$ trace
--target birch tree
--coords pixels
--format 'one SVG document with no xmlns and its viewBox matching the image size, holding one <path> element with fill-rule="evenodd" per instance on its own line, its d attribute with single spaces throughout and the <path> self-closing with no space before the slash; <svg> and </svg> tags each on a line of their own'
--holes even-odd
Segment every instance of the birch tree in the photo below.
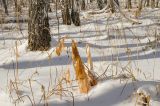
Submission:
<svg viewBox="0 0 160 106">
<path fill-rule="evenodd" d="M 28 29 L 28 49 L 32 50 L 30 51 L 35 51 L 39 50 L 41 51 L 48 50 L 50 46 L 51 37 L 50 35 L 49 26 L 48 11 L 48 7 L 47 3 L 48 4 L 46 0 L 29 0 L 29 12 Z"/>
</svg>

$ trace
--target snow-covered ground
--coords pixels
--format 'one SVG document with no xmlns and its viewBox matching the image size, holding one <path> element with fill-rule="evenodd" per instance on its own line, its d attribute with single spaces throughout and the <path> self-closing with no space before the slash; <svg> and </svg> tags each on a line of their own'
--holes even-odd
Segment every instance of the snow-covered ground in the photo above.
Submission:
<svg viewBox="0 0 160 106">
<path fill-rule="evenodd" d="M 36 103 L 38 106 L 42 106 L 47 103 L 51 106 L 134 106 L 138 106 L 137 99 L 137 94 L 141 92 L 151 97 L 150 104 L 152 106 L 160 106 L 160 65 L 160 47 L 159 43 L 155 44 L 151 42 L 155 40 L 156 36 L 160 36 L 160 9 L 151 9 L 145 8 L 142 13 L 142 15 L 137 19 L 143 24 L 133 24 L 129 22 L 118 13 L 113 14 L 105 13 L 94 15 L 86 15 L 88 12 L 81 12 L 81 27 L 75 27 L 74 25 L 68 26 L 60 24 L 60 32 L 58 35 L 57 22 L 54 12 L 49 14 L 51 18 L 50 23 L 50 29 L 52 36 L 52 46 L 50 50 L 45 52 L 32 52 L 27 49 L 27 24 L 25 23 L 21 24 L 21 32 L 16 28 L 18 27 L 16 23 L 2 24 L 0 31 L 0 106 L 11 106 L 16 104 L 19 106 L 29 106 Z M 75 80 L 74 68 L 71 59 L 71 39 L 76 40 L 78 47 L 79 53 L 84 63 L 87 65 L 86 48 L 86 43 L 90 46 L 94 69 L 94 71 L 98 77 L 98 84 L 94 87 L 91 90 L 88 94 L 83 94 L 79 93 L 77 83 Z M 72 84 L 68 85 L 64 82 L 62 85 L 62 97 L 59 96 L 56 87 L 62 77 L 69 68 L 71 74 Z M 55 48 L 57 44 L 59 35 L 61 37 L 68 37 L 65 41 L 65 49 L 61 55 L 62 56 L 57 56 L 55 52 Z M 125 14 L 132 14 L 130 11 Z M 14 74 L 18 72 L 18 77 Z"/>
</svg>

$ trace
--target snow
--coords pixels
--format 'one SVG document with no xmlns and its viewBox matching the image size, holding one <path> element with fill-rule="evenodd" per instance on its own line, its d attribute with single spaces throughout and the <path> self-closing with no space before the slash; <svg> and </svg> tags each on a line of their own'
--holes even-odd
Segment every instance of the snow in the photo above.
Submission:
<svg viewBox="0 0 160 106">
<path fill-rule="evenodd" d="M 146 95 L 151 95 L 151 106 L 159 106 L 160 102 L 160 93 L 157 89 L 157 87 L 160 83 L 160 64 L 160 51 L 159 47 L 143 51 L 143 48 L 150 42 L 155 40 L 154 31 L 155 29 L 159 35 L 160 34 L 159 25 L 155 24 L 159 20 L 150 18 L 154 16 L 159 17 L 160 9 L 146 9 L 143 11 L 144 17 L 138 18 L 143 24 L 133 25 L 125 19 L 121 20 L 121 16 L 118 12 L 109 17 L 108 13 L 102 13 L 104 14 L 90 16 L 86 12 L 82 12 L 81 17 L 82 22 L 80 27 L 76 27 L 73 25 L 69 26 L 60 24 L 60 33 L 58 33 L 55 15 L 54 13 L 50 13 L 51 21 L 50 19 L 50 24 L 52 39 L 50 50 L 43 52 L 40 51 L 34 52 L 27 50 L 27 23 L 22 23 L 22 31 L 23 35 L 17 30 L 8 30 L 4 27 L 11 29 L 17 25 L 13 24 L 3 24 L 2 33 L 0 33 L 0 104 L 2 106 L 13 106 L 17 97 L 17 93 L 21 96 L 28 95 L 23 98 L 23 101 L 16 102 L 18 106 L 31 106 L 32 104 L 27 96 L 29 96 L 34 104 L 34 101 L 39 106 L 43 106 L 47 100 L 48 106 L 73 106 L 73 99 L 70 93 L 72 91 L 74 98 L 74 106 L 135 106 L 136 98 L 134 94 L 142 92 Z M 96 75 L 100 76 L 97 86 L 94 86 L 88 94 L 81 94 L 78 90 L 77 83 L 75 80 L 75 74 L 71 59 L 71 40 L 73 39 L 77 41 L 79 53 L 84 63 L 87 65 L 86 43 L 90 46 L 93 63 L 93 69 Z M 43 95 L 42 88 L 42 84 L 45 88 L 46 94 L 49 94 L 56 86 L 61 77 L 62 77 L 68 68 L 70 69 L 73 88 L 67 87 L 69 85 L 63 84 L 64 91 L 61 99 L 59 95 L 55 94 L 51 96 L 45 101 L 41 99 Z M 63 37 L 68 37 L 65 41 L 65 48 L 60 57 L 56 55 L 55 50 L 58 40 L 58 36 Z M 10 81 L 15 81 L 14 73 L 18 69 L 18 73 L 19 80 L 17 92 L 10 85 Z M 18 53 L 17 62 L 16 60 L 16 41 L 17 43 Z M 29 79 L 31 80 L 31 86 L 30 88 Z M 31 91 L 31 87 L 33 91 L 33 95 Z M 18 68 L 15 68 L 18 63 Z"/>
<path fill-rule="evenodd" d="M 145 85 L 143 86 L 139 88 L 138 87 L 137 93 L 142 93 L 147 96 L 149 96 L 153 98 L 157 96 L 158 93 L 157 90 L 156 86 L 150 85 Z"/>
</svg>

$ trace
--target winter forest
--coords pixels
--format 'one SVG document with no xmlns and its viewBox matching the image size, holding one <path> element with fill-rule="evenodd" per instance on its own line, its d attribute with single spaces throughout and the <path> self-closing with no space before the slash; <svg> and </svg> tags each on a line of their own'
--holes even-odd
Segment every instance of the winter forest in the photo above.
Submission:
<svg viewBox="0 0 160 106">
<path fill-rule="evenodd" d="M 160 106 L 160 0 L 0 0 L 0 106 Z"/>
</svg>

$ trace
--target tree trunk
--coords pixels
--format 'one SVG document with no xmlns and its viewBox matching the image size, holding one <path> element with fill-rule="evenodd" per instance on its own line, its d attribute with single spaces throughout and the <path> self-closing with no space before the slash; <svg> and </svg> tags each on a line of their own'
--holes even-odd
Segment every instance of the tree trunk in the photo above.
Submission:
<svg viewBox="0 0 160 106">
<path fill-rule="evenodd" d="M 131 0 L 126 0 L 126 7 L 127 9 L 131 9 L 132 7 Z"/>
<path fill-rule="evenodd" d="M 108 7 L 110 8 L 112 13 L 114 13 L 116 10 L 116 6 L 119 6 L 119 1 L 117 0 L 108 0 L 107 3 Z"/>
<path fill-rule="evenodd" d="M 21 5 L 19 0 L 14 0 L 15 6 L 15 10 L 16 14 L 19 12 L 21 12 Z"/>
<path fill-rule="evenodd" d="M 151 8 L 155 8 L 155 0 L 151 0 Z"/>
<path fill-rule="evenodd" d="M 72 7 L 71 16 L 72 22 L 73 22 L 75 26 L 80 26 L 80 22 L 79 13 L 79 0 L 72 0 Z"/>
<path fill-rule="evenodd" d="M 138 9 L 138 11 L 141 11 L 143 6 L 143 0 L 139 0 Z"/>
<path fill-rule="evenodd" d="M 81 9 L 81 10 L 85 10 L 85 0 L 82 0 Z"/>
<path fill-rule="evenodd" d="M 68 1 L 69 9 L 71 9 L 71 0 Z"/>
<path fill-rule="evenodd" d="M 155 3 L 156 8 L 160 7 L 158 5 L 160 0 L 156 0 L 156 5 Z"/>
<path fill-rule="evenodd" d="M 69 1 L 67 0 L 62 0 L 62 14 L 63 24 L 67 25 L 71 25 L 71 19 L 69 9 Z"/>
<path fill-rule="evenodd" d="M 107 4 L 107 0 L 104 0 L 104 4 L 108 5 Z"/>
<path fill-rule="evenodd" d="M 101 0 L 97 0 L 97 2 L 99 9 L 103 9 L 104 5 L 103 7 L 103 1 Z"/>
<path fill-rule="evenodd" d="M 50 0 L 47 0 L 48 4 L 47 2 L 48 6 L 48 11 L 51 12 L 52 12 L 52 9 L 50 4 Z"/>
<path fill-rule="evenodd" d="M 115 8 L 114 1 L 113 0 L 109 0 L 109 5 L 111 9 L 111 12 L 114 13 L 115 12 Z"/>
<path fill-rule="evenodd" d="M 150 4 L 150 0 L 146 0 L 145 3 L 145 4 L 148 8 Z"/>
<path fill-rule="evenodd" d="M 95 0 L 90 0 L 90 4 L 91 3 Z"/>
<path fill-rule="evenodd" d="M 114 1 L 119 7 L 119 0 L 114 0 Z"/>
<path fill-rule="evenodd" d="M 9 15 L 8 14 L 8 8 L 7 7 L 6 0 L 2 0 L 2 4 L 3 4 L 5 10 L 5 14 Z"/>
<path fill-rule="evenodd" d="M 39 50 L 41 51 L 48 50 L 50 47 L 50 43 L 51 39 L 49 26 L 48 11 L 47 4 L 45 0 L 29 0 L 29 12 L 28 29 L 28 47 L 31 51 L 35 51 Z"/>
</svg>

